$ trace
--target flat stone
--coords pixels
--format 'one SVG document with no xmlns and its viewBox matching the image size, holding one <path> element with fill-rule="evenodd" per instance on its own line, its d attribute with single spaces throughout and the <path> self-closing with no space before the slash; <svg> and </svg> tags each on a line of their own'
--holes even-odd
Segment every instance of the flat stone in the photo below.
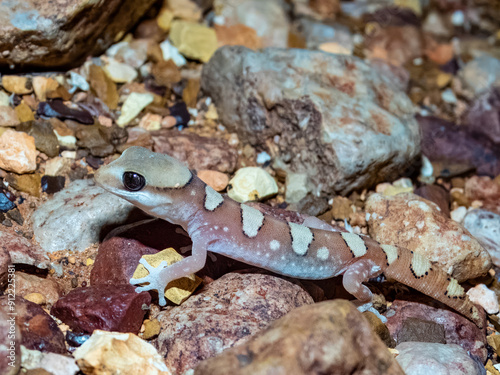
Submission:
<svg viewBox="0 0 500 375">
<path fill-rule="evenodd" d="M 32 172 L 36 170 L 36 150 L 34 138 L 25 133 L 7 129 L 0 137 L 0 168 L 20 174 Z"/>
<path fill-rule="evenodd" d="M 266 148 L 268 141 L 277 145 L 276 165 L 288 173 L 305 173 L 308 178 L 308 191 L 320 186 L 322 191 L 330 193 L 334 191 L 343 194 L 375 183 L 406 166 L 419 154 L 420 139 L 418 125 L 414 118 L 414 107 L 395 79 L 380 73 L 356 57 L 299 49 L 282 50 L 270 48 L 257 52 L 241 47 L 225 46 L 220 48 L 203 68 L 201 84 L 203 90 L 213 98 L 221 121 L 229 130 L 256 147 Z"/>
<path fill-rule="evenodd" d="M 48 278 L 44 278 L 18 271 L 15 275 L 16 277 L 16 296 L 24 297 L 29 294 L 38 293 L 42 295 L 47 303 L 51 305 L 55 304 L 62 295 L 63 293 L 61 286 L 54 279 Z"/>
<path fill-rule="evenodd" d="M 5 229 L 0 229 L 0 248 L 9 253 L 12 264 L 21 264 L 33 266 L 42 269 L 48 269 L 50 261 L 41 247 L 37 244 L 32 242 L 26 238 L 12 231 Z"/>
<path fill-rule="evenodd" d="M 15 111 L 20 122 L 22 123 L 32 121 L 36 120 L 35 119 L 34 114 L 30 107 L 23 101 L 22 103 L 15 107 Z"/>
<path fill-rule="evenodd" d="M 419 253 L 434 263 L 438 264 L 443 270 L 454 277 L 459 281 L 463 281 L 484 275 L 491 268 L 491 259 L 488 253 L 466 229 L 456 222 L 446 217 L 434 203 L 410 193 L 405 193 L 390 197 L 386 197 L 380 194 L 373 194 L 366 200 L 366 210 L 370 235 L 379 243 L 399 246 Z"/>
<path fill-rule="evenodd" d="M 119 126 L 124 127 L 130 123 L 144 108 L 153 102 L 154 98 L 153 94 L 145 93 L 140 93 L 132 92 L 127 98 L 123 104 L 121 110 L 121 114 L 116 122 Z"/>
<path fill-rule="evenodd" d="M 450 196 L 448 192 L 443 188 L 437 185 L 431 185 L 425 184 L 417 188 L 414 192 L 415 194 L 433 202 L 440 208 L 442 213 L 448 217 L 450 216 Z"/>
<path fill-rule="evenodd" d="M 21 352 L 22 360 L 21 367 L 26 370 L 30 374 L 35 374 L 46 375 L 47 373 L 51 375 L 76 375 L 80 370 L 74 358 L 64 355 L 53 353 L 45 353 L 41 351 L 28 349 L 21 345 Z"/>
<path fill-rule="evenodd" d="M 45 251 L 50 252 L 62 250 L 83 251 L 91 245 L 98 242 L 101 228 L 106 225 L 115 224 L 125 221 L 132 209 L 132 205 L 99 187 L 95 186 L 94 182 L 90 180 L 78 180 L 71 183 L 67 188 L 57 193 L 35 211 L 32 217 L 34 235 L 40 245 Z"/>
<path fill-rule="evenodd" d="M 380 338 L 372 330 L 369 324 L 349 301 L 335 300 L 297 308 L 280 319 L 273 322 L 264 330 L 255 334 L 251 340 L 229 349 L 214 358 L 203 361 L 195 369 L 194 374 L 198 375 L 221 374 L 243 374 L 242 367 L 246 373 L 260 373 L 268 371 L 271 366 L 273 374 L 293 374 L 302 375 L 315 373 L 334 374 L 355 374 L 359 375 L 367 373 L 380 374 L 405 374 Z"/>
<path fill-rule="evenodd" d="M 41 76 L 37 76 L 33 78 L 33 88 L 36 96 L 39 101 L 43 102 L 47 100 L 49 94 L 57 90 L 59 83 L 55 79 Z"/>
<path fill-rule="evenodd" d="M 20 297 L 16 297 L 14 303 L 16 315 L 16 322 L 20 330 L 21 336 L 21 344 L 30 349 L 61 354 L 66 354 L 66 348 L 63 334 L 52 317 L 48 314 L 39 306 Z M 0 309 L 6 312 L 11 312 L 9 303 L 8 296 L 0 296 Z"/>
<path fill-rule="evenodd" d="M 109 58 L 103 68 L 107 75 L 116 83 L 125 83 L 134 81 L 138 75 L 138 71 L 131 66 L 120 62 L 112 58 Z"/>
<path fill-rule="evenodd" d="M 174 20 L 171 25 L 169 37 L 173 44 L 173 45 L 177 47 L 180 53 L 189 58 L 199 60 L 206 63 L 211 57 L 217 48 L 217 37 L 214 29 L 205 26 L 196 22 Z"/>
<path fill-rule="evenodd" d="M 224 191 L 227 186 L 229 182 L 229 177 L 225 174 L 221 172 L 209 170 L 199 170 L 196 175 L 204 182 L 215 190 L 218 191 Z"/>
<path fill-rule="evenodd" d="M 77 288 L 72 290 L 63 297 L 58 300 L 51 310 L 51 314 L 65 323 L 74 331 L 91 333 L 96 329 L 109 331 L 138 333 L 142 324 L 143 318 L 147 308 L 151 301 L 151 296 L 146 292 L 136 293 L 135 288 L 131 284 L 125 285 L 103 285 Z M 145 310 L 143 305 L 147 306 Z"/>
<path fill-rule="evenodd" d="M 45 154 L 50 157 L 55 157 L 59 155 L 60 148 L 58 139 L 50 122 L 39 119 L 41 120 L 25 123 L 17 127 L 16 130 L 25 132 L 31 136 L 35 139 L 35 145 L 37 149 Z"/>
<path fill-rule="evenodd" d="M 12 108 L 8 106 L 1 105 L 0 108 L 0 126 L 4 127 L 11 126 L 16 126 L 20 124 L 20 121 L 16 112 L 15 109 Z"/>
<path fill-rule="evenodd" d="M 19 175 L 15 174 L 9 174 L 5 179 L 9 184 L 11 186 L 15 189 L 19 191 L 25 192 L 33 196 L 38 197 L 40 196 L 41 186 L 41 175 L 37 173 L 32 174 Z"/>
<path fill-rule="evenodd" d="M 479 284 L 474 287 L 468 290 L 467 294 L 472 302 L 479 305 L 484 308 L 487 313 L 491 315 L 499 313 L 499 304 L 495 292 L 483 284 Z"/>
<path fill-rule="evenodd" d="M 231 173 L 235 170 L 238 157 L 236 149 L 232 147 L 225 141 L 220 138 L 202 137 L 193 133 L 181 133 L 176 130 L 162 129 L 152 134 L 154 145 L 153 150 L 156 152 L 167 154 L 186 163 L 190 169 L 202 170 L 207 169 L 214 170 L 225 173 Z"/>
<path fill-rule="evenodd" d="M 100 66 L 94 65 L 89 66 L 89 75 L 90 87 L 95 91 L 97 96 L 108 106 L 110 110 L 114 110 L 118 107 L 119 97 L 118 91 L 115 83 L 108 76 Z"/>
<path fill-rule="evenodd" d="M 85 0 L 71 0 L 63 2 L 42 2 L 31 0 L 20 3 L 2 2 L 0 6 L 0 22 L 3 26 L 0 36 L 0 50 L 5 52 L 0 57 L 0 65 L 6 68 L 12 65 L 26 69 L 32 69 L 36 67 L 56 70 L 70 66 L 79 66 L 87 56 L 100 54 L 116 40 L 117 35 L 123 35 L 141 18 L 154 2 L 153 0 L 144 1 L 137 4 L 131 0 L 114 0 L 106 2 L 89 3 Z"/>
</svg>

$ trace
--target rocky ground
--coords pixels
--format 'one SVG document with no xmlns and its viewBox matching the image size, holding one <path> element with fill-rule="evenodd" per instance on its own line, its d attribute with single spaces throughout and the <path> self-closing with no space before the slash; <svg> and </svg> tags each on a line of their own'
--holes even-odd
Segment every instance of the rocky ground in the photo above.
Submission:
<svg viewBox="0 0 500 375">
<path fill-rule="evenodd" d="M 390 0 L 380 2 L 312 0 L 167 0 L 163 2 L 116 0 L 92 4 L 79 0 L 60 2 L 0 3 L 0 316 L 0 374 L 9 374 L 385 374 L 499 374 L 500 329 L 498 268 L 500 264 L 500 5 L 496 1 Z M 206 267 L 195 276 L 176 281 L 166 290 L 167 308 L 160 308 L 156 294 L 136 293 L 127 280 L 148 272 L 137 263 L 142 256 L 153 266 L 166 259 L 169 264 L 189 255 L 191 240 L 180 227 L 152 218 L 95 185 L 92 174 L 133 144 L 171 155 L 183 161 L 214 189 L 284 219 L 300 223 L 309 216 L 318 217 L 340 230 L 369 235 L 381 243 L 398 245 L 420 253 L 462 282 L 488 321 L 483 330 L 459 314 L 405 286 L 380 277 L 368 283 L 375 295 L 374 306 L 388 321 L 383 322 L 373 312 L 358 313 L 338 278 L 320 281 L 290 279 L 217 255 L 208 256 Z"/>
</svg>

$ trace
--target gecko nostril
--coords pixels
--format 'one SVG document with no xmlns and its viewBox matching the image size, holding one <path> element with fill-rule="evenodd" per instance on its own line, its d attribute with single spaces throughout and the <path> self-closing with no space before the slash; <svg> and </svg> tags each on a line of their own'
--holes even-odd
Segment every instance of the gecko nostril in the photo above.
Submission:
<svg viewBox="0 0 500 375">
<path fill-rule="evenodd" d="M 130 191 L 136 191 L 140 190 L 145 186 L 146 182 L 144 176 L 141 175 L 135 172 L 130 172 L 128 171 L 123 174 L 122 180 L 125 188 Z"/>
</svg>

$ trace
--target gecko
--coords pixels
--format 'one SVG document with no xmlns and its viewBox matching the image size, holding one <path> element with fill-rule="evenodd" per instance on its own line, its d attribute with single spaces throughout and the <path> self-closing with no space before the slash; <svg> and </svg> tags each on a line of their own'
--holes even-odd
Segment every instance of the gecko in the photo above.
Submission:
<svg viewBox="0 0 500 375">
<path fill-rule="evenodd" d="M 234 200 L 216 191 L 197 177 L 195 173 L 178 160 L 165 154 L 155 153 L 145 148 L 134 146 L 125 150 L 118 159 L 98 169 L 94 177 L 97 184 L 106 190 L 126 200 L 151 215 L 183 227 L 192 240 L 192 254 L 180 261 L 169 266 L 165 260 L 157 267 L 152 267 L 143 258 L 139 262 L 150 272 L 147 276 L 130 280 L 131 284 L 138 285 L 136 292 L 157 290 L 160 306 L 166 305 L 164 290 L 169 282 L 196 272 L 204 267 L 208 250 L 282 275 L 303 279 L 326 279 L 341 275 L 344 288 L 361 302 L 370 302 L 373 294 L 364 282 L 381 274 L 413 288 L 441 302 L 462 314 L 482 328 L 482 321 L 478 309 L 469 299 L 464 289 L 456 280 L 419 253 L 397 246 L 380 244 L 369 237 L 346 232 L 338 232 L 319 219 L 306 221 L 302 224 L 288 222 L 266 214 L 251 206 Z"/>
</svg>

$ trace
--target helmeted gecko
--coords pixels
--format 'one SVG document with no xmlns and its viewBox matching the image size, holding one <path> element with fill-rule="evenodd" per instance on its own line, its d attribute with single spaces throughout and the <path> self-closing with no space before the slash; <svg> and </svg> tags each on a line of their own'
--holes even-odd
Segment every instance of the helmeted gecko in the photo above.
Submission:
<svg viewBox="0 0 500 375">
<path fill-rule="evenodd" d="M 141 258 L 141 262 L 150 273 L 144 278 L 129 280 L 134 285 L 142 284 L 136 291 L 158 290 L 160 305 L 165 305 L 164 290 L 169 282 L 199 271 L 205 264 L 207 251 L 222 254 L 231 258 L 283 275 L 305 279 L 325 279 L 343 274 L 343 287 L 361 302 L 370 302 L 373 294 L 363 282 L 382 273 L 386 276 L 413 288 L 449 306 L 481 326 L 482 322 L 477 308 L 468 298 L 463 287 L 454 279 L 417 252 L 390 245 L 382 245 L 367 236 L 324 230 L 327 226 L 317 225 L 319 220 L 301 225 L 280 220 L 243 203 L 239 203 L 219 193 L 199 179 L 196 175 L 179 161 L 167 155 L 155 153 L 140 147 L 130 147 L 116 160 L 98 170 L 95 175 L 96 182 L 105 189 L 125 199 L 151 215 L 181 226 L 187 231 L 193 243 L 191 256 L 169 266 L 163 261 L 156 269 Z"/>
</svg>

